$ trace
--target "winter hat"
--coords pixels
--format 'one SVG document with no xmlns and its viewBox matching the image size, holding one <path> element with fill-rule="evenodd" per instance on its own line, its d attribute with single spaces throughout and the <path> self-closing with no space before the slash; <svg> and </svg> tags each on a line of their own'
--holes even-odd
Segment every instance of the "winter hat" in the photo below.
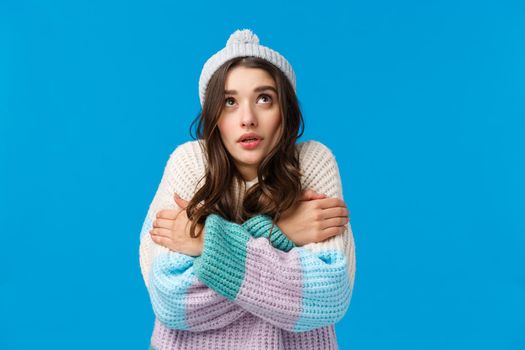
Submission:
<svg viewBox="0 0 525 350">
<path fill-rule="evenodd" d="M 282 71 L 291 83 L 295 92 L 296 88 L 296 80 L 294 71 L 288 61 L 279 53 L 267 47 L 260 45 L 258 36 L 249 29 L 237 30 L 230 35 L 225 47 L 209 58 L 204 65 L 199 80 L 199 94 L 201 106 L 203 106 L 206 89 L 210 79 L 214 72 L 225 62 L 235 57 L 250 56 L 258 57 L 266 60 L 273 64 Z"/>
</svg>

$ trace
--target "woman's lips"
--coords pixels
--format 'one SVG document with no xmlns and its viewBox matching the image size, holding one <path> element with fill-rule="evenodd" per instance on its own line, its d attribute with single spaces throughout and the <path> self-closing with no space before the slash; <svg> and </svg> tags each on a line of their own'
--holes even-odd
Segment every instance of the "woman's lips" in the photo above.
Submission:
<svg viewBox="0 0 525 350">
<path fill-rule="evenodd" d="M 249 150 L 254 149 L 259 145 L 262 140 L 261 139 L 257 139 L 257 140 L 244 141 L 240 141 L 239 144 L 245 149 Z"/>
</svg>

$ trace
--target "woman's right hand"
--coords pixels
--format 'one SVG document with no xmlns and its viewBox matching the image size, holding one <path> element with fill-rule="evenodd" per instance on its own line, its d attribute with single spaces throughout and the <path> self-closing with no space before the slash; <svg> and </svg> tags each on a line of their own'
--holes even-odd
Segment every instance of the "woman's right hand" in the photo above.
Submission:
<svg viewBox="0 0 525 350">
<path fill-rule="evenodd" d="M 284 212 L 277 224 L 281 231 L 297 246 L 301 246 L 309 243 L 320 242 L 338 234 L 342 234 L 345 230 L 345 226 L 349 221 L 349 212 L 344 201 L 338 198 L 328 198 L 323 194 L 318 194 L 311 190 L 303 191 L 301 199 L 293 206 Z"/>
</svg>

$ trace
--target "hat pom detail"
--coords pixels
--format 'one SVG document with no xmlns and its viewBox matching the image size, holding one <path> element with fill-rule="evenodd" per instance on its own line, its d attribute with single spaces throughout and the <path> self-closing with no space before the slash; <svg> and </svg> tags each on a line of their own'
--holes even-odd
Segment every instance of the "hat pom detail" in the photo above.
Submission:
<svg viewBox="0 0 525 350">
<path fill-rule="evenodd" d="M 199 79 L 199 97 L 201 106 L 204 106 L 208 84 L 214 73 L 226 62 L 237 57 L 255 57 L 270 62 L 284 73 L 296 92 L 296 81 L 295 74 L 289 62 L 278 52 L 266 46 L 260 45 L 259 37 L 250 29 L 238 29 L 231 32 L 226 44 L 226 46 L 207 59 L 203 66 Z"/>
<path fill-rule="evenodd" d="M 247 44 L 254 44 L 258 45 L 259 43 L 259 39 L 257 35 L 250 30 L 248 29 L 244 29 L 242 30 L 237 30 L 232 34 L 230 36 L 227 42 L 226 46 L 237 45 L 242 44 L 240 45 Z"/>
</svg>

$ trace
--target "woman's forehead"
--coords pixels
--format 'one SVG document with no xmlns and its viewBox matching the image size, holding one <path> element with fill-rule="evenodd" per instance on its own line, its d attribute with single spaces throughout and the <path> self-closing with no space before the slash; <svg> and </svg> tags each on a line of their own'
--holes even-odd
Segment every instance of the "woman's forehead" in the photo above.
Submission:
<svg viewBox="0 0 525 350">
<path fill-rule="evenodd" d="M 261 86 L 271 86 L 275 88 L 275 84 L 274 80 L 270 74 L 263 69 L 257 68 L 235 67 L 228 74 L 225 80 L 225 90 L 229 91 L 242 89 L 246 91 L 256 91 L 257 88 Z"/>
</svg>

